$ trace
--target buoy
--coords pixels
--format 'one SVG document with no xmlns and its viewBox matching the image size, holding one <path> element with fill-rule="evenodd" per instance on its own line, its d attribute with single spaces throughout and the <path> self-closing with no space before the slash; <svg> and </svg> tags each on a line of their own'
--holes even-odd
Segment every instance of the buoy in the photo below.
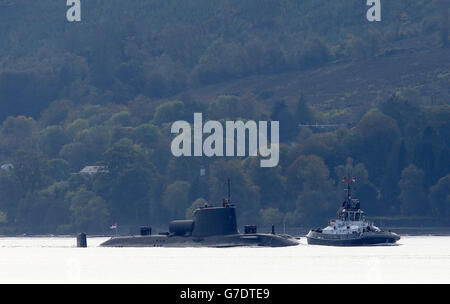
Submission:
<svg viewBox="0 0 450 304">
<path fill-rule="evenodd" d="M 86 234 L 84 233 L 79 233 L 77 236 L 77 247 L 80 248 L 86 248 L 87 246 L 87 241 Z"/>
</svg>

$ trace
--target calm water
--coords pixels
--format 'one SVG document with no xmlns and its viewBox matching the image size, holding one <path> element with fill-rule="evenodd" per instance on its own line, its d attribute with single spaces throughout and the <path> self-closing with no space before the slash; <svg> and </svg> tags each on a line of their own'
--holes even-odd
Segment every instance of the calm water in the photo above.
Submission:
<svg viewBox="0 0 450 304">
<path fill-rule="evenodd" d="M 403 237 L 397 246 L 356 247 L 352 248 L 308 246 L 303 237 L 299 246 L 283 248 L 229 248 L 221 249 L 199 248 L 104 248 L 96 247 L 107 238 L 88 238 L 88 248 L 75 248 L 76 238 L 0 238 L 0 283 L 245 283 L 450 283 L 450 237 Z"/>
</svg>

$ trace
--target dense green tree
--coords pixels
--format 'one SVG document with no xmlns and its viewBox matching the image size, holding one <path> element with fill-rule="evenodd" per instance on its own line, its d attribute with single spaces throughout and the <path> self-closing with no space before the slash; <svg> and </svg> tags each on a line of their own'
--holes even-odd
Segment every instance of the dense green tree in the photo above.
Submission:
<svg viewBox="0 0 450 304">
<path fill-rule="evenodd" d="M 47 172 L 50 178 L 51 177 L 53 180 L 58 181 L 67 180 L 69 177 L 71 172 L 70 171 L 70 163 L 62 159 L 53 159 L 49 161 L 48 160 L 47 169 L 48 167 Z"/>
<path fill-rule="evenodd" d="M 390 209 L 394 212 L 400 212 L 399 208 L 400 204 L 397 204 L 398 197 L 400 193 L 400 190 L 398 182 L 401 178 L 402 171 L 404 170 L 408 162 L 406 149 L 404 140 L 402 140 L 399 146 L 395 147 L 389 160 L 388 159 L 387 167 L 384 171 L 384 174 L 382 178 L 380 189 L 380 199 L 378 199 L 384 203 L 380 204 L 378 209 L 382 209 L 385 208 Z"/>
<path fill-rule="evenodd" d="M 190 189 L 190 184 L 185 181 L 177 181 L 172 184 L 168 185 L 164 193 L 163 198 L 163 203 L 168 215 L 170 219 L 182 219 L 185 217 L 187 208 L 189 207 L 190 202 L 188 198 L 189 193 Z"/>
<path fill-rule="evenodd" d="M 71 138 L 78 136 L 79 132 L 89 128 L 89 122 L 87 119 L 83 119 L 79 118 L 81 119 L 76 119 L 76 120 L 67 125 L 66 129 L 68 133 Z"/>
<path fill-rule="evenodd" d="M 75 228 L 82 229 L 87 232 L 103 232 L 108 229 L 108 224 L 110 224 L 110 216 L 106 204 L 102 198 L 98 196 L 93 192 L 82 188 L 76 192 L 68 194 L 68 198 L 70 202 L 70 210 L 72 214 L 72 224 Z"/>
<path fill-rule="evenodd" d="M 209 178 L 208 175 L 202 175 L 200 174 L 192 179 L 191 180 L 191 184 L 189 196 L 190 201 L 192 201 L 199 197 L 201 198 L 206 197 L 204 198 L 209 198 L 210 196 L 210 191 L 208 182 Z M 200 168 L 203 169 L 205 168 Z"/>
<path fill-rule="evenodd" d="M 298 222 L 294 223 L 295 226 L 310 226 L 321 225 L 325 222 L 330 218 L 334 217 L 335 213 L 337 209 L 335 197 L 336 197 L 335 193 L 331 190 L 327 191 L 314 190 L 310 189 L 307 189 L 298 196 L 296 203 L 296 207 L 294 215 L 297 214 L 297 218 Z"/>
<path fill-rule="evenodd" d="M 153 71 L 149 73 L 145 76 L 146 84 L 144 91 L 146 96 L 153 97 L 161 97 L 165 95 L 168 90 L 167 85 L 167 80 L 160 72 L 156 71 Z"/>
<path fill-rule="evenodd" d="M 202 84 L 209 84 L 234 78 L 239 78 L 247 74 L 245 50 L 240 44 L 233 41 L 228 42 L 221 38 L 220 38 L 211 43 L 211 44 L 200 58 L 198 64 L 193 72 L 198 82 Z"/>
<path fill-rule="evenodd" d="M 41 115 L 39 122 L 44 126 L 51 126 L 58 125 L 62 124 L 69 114 L 72 108 L 71 102 L 67 100 L 59 100 L 51 103 L 49 107 L 44 110 Z"/>
<path fill-rule="evenodd" d="M 423 132 L 421 138 L 416 147 L 414 153 L 414 162 L 419 168 L 423 169 L 425 173 L 425 176 L 428 180 L 427 185 L 432 185 L 432 176 L 436 169 L 436 156 L 435 147 L 433 146 L 433 142 L 438 136 L 436 130 L 431 126 L 427 126 Z"/>
<path fill-rule="evenodd" d="M 261 209 L 260 212 L 261 219 L 264 226 L 265 227 L 269 227 L 273 225 L 278 226 L 276 225 L 280 225 L 283 223 L 284 215 L 281 211 L 275 208 L 267 208 L 265 209 Z"/>
<path fill-rule="evenodd" d="M 423 188 L 424 175 L 423 171 L 419 169 L 412 164 L 403 170 L 401 179 L 399 182 L 399 186 L 401 190 L 399 197 L 399 200 L 401 204 L 401 208 L 402 214 L 407 215 L 427 215 L 430 209 L 428 199 Z"/>
<path fill-rule="evenodd" d="M 110 203 L 111 216 L 117 221 L 136 221 L 148 218 L 150 197 L 151 192 L 158 174 L 152 163 L 148 161 L 139 146 L 135 145 L 129 140 L 123 139 L 114 145 L 104 153 L 103 159 L 108 172 L 103 174 L 98 175 L 95 181 L 95 188 L 100 195 Z"/>
<path fill-rule="evenodd" d="M 379 184 L 383 175 L 387 163 L 395 147 L 399 144 L 400 132 L 396 123 L 393 119 L 381 113 L 377 110 L 371 110 L 363 117 L 356 127 L 358 132 L 361 134 L 363 140 L 362 151 L 364 156 L 363 160 L 367 167 L 370 174 L 373 178 L 375 184 Z"/>
<path fill-rule="evenodd" d="M 59 153 L 59 156 L 70 164 L 70 166 L 73 171 L 72 173 L 78 172 L 80 170 L 85 166 L 89 164 L 88 152 L 88 148 L 85 144 L 78 142 L 74 142 L 76 143 L 71 143 L 66 145 L 62 147 Z"/>
<path fill-rule="evenodd" d="M 191 206 L 186 209 L 186 219 L 192 219 L 195 211 L 196 210 L 209 204 L 208 203 L 204 198 L 198 198 L 193 202 Z"/>
<path fill-rule="evenodd" d="M 286 174 L 288 186 L 288 192 L 290 196 L 296 197 L 306 190 L 316 191 L 327 191 L 332 188 L 333 182 L 330 178 L 329 170 L 322 159 L 314 155 L 300 155 L 295 161 L 287 170 Z"/>
<path fill-rule="evenodd" d="M 57 75 L 49 73 L 40 73 L 32 71 L 19 71 L 11 70 L 7 71 L 3 70 L 0 73 L 0 121 L 9 116 L 22 115 L 35 117 L 39 116 L 40 112 L 45 109 L 56 96 L 58 83 Z"/>
<path fill-rule="evenodd" d="M 77 138 L 79 142 L 85 144 L 87 155 L 87 161 L 91 163 L 91 164 L 100 161 L 103 153 L 107 150 L 110 144 L 111 138 L 111 130 L 105 126 L 96 126 L 82 131 L 78 134 Z"/>
<path fill-rule="evenodd" d="M 40 135 L 41 141 L 41 149 L 44 153 L 50 157 L 54 157 L 58 155 L 60 150 L 65 144 L 69 143 L 69 138 L 66 134 L 64 130 L 59 126 L 50 126 L 43 130 Z"/>
<path fill-rule="evenodd" d="M 18 203 L 24 195 L 24 191 L 19 182 L 19 181 L 11 171 L 4 170 L 0 170 L 0 209 L 6 217 L 6 220 L 10 223 L 14 225 L 17 214 Z"/>
<path fill-rule="evenodd" d="M 440 219 L 443 224 L 448 225 L 450 217 L 450 174 L 449 174 L 439 180 L 437 184 L 430 188 L 430 199 L 432 207 L 432 211 L 435 216 Z"/>
<path fill-rule="evenodd" d="M 414 100 L 408 100 L 404 95 L 403 97 L 402 92 L 398 92 L 391 96 L 387 101 L 383 102 L 378 106 L 381 112 L 391 117 L 396 120 L 397 124 L 402 131 L 403 132 L 410 122 L 415 123 L 415 120 L 419 117 L 420 113 L 420 109 Z"/>
<path fill-rule="evenodd" d="M 191 181 L 195 179 L 200 176 L 202 166 L 206 161 L 202 158 L 190 158 L 180 157 L 178 158 L 174 158 L 170 159 L 167 165 L 167 176 L 169 179 L 174 181 L 179 180 Z"/>
<path fill-rule="evenodd" d="M 227 96 L 223 95 L 218 97 L 215 101 L 210 103 L 208 109 L 208 118 L 218 120 L 226 118 L 226 119 L 235 120 L 244 117 L 249 118 L 253 117 L 254 113 L 253 104 L 245 101 L 236 96 Z"/>
<path fill-rule="evenodd" d="M 299 98 L 295 105 L 295 120 L 300 124 L 311 124 L 315 122 L 315 119 L 314 114 L 311 108 L 306 101 L 305 97 L 302 93 Z"/>
<path fill-rule="evenodd" d="M 33 118 L 22 116 L 13 117 L 11 116 L 3 121 L 2 128 L 3 134 L 7 136 L 13 136 L 16 138 L 22 138 L 30 136 L 34 128 L 36 123 Z"/>
<path fill-rule="evenodd" d="M 342 139 L 338 132 L 325 132 L 325 133 L 312 134 L 309 138 L 305 139 L 300 148 L 299 149 L 299 153 L 306 155 L 316 155 L 320 157 L 325 161 L 327 166 L 331 168 L 345 161 L 345 155 L 348 156 L 348 153 L 344 146 L 342 148 Z"/>
<path fill-rule="evenodd" d="M 131 114 L 127 111 L 122 111 L 113 115 L 110 120 L 113 125 L 128 126 L 130 126 L 132 123 L 132 118 Z"/>
<path fill-rule="evenodd" d="M 144 72 L 141 65 L 136 62 L 122 62 L 115 71 L 115 77 L 123 83 L 128 85 L 133 88 L 135 92 L 141 91 L 144 86 Z"/>
<path fill-rule="evenodd" d="M 415 145 L 413 148 L 414 160 L 414 164 L 420 168 L 425 172 L 425 186 L 428 187 L 435 184 L 439 178 L 447 174 L 450 163 L 450 106 L 445 105 L 443 106 L 439 106 L 427 108 L 424 111 L 424 119 L 421 127 L 416 134 L 413 142 Z"/>
<path fill-rule="evenodd" d="M 21 187 L 23 192 L 32 192 L 40 189 L 44 186 L 49 183 L 49 178 L 46 174 L 47 170 L 47 163 L 43 155 L 39 152 L 31 151 L 19 150 L 14 153 L 13 160 L 13 174 L 18 181 Z"/>
<path fill-rule="evenodd" d="M 123 139 L 133 139 L 135 135 L 135 128 L 131 127 L 115 126 L 116 127 L 112 127 L 111 133 L 111 137 L 110 139 L 112 143 L 115 143 Z"/>
<path fill-rule="evenodd" d="M 142 123 L 146 123 L 152 120 L 154 116 L 154 112 L 157 105 L 153 100 L 143 95 L 138 95 L 133 99 L 128 102 L 128 108 L 133 118 L 134 118 Z"/>
<path fill-rule="evenodd" d="M 280 122 L 280 141 L 285 142 L 292 141 L 290 140 L 294 139 L 298 132 L 298 126 L 291 110 L 285 103 L 284 101 L 280 101 L 275 103 L 272 109 L 271 116 L 271 120 Z"/>
<path fill-rule="evenodd" d="M 152 124 L 143 124 L 139 126 L 138 126 L 135 131 L 135 135 L 134 135 L 137 142 L 150 147 L 155 143 L 157 142 L 158 138 L 160 135 L 158 127 Z"/>
<path fill-rule="evenodd" d="M 316 37 L 312 38 L 311 37 L 306 40 L 302 50 L 299 56 L 299 66 L 305 69 L 314 67 L 322 64 L 325 62 L 329 61 L 332 57 L 327 45 L 320 39 Z"/>
<path fill-rule="evenodd" d="M 71 213 L 70 208 L 70 203 L 65 199 L 70 187 L 68 182 L 62 181 L 64 182 L 57 182 L 45 189 L 39 192 L 39 197 L 36 203 L 32 205 L 32 212 L 36 222 L 35 226 L 39 227 L 40 226 L 44 228 L 46 233 L 52 233 L 62 226 L 69 226 L 71 221 L 70 220 Z"/>
<path fill-rule="evenodd" d="M 156 108 L 155 114 L 153 120 L 154 123 L 158 125 L 162 124 L 162 123 L 175 121 L 182 120 L 186 118 L 186 114 L 184 114 L 184 103 L 181 101 L 175 101 L 173 102 L 169 102 L 162 104 Z"/>
<path fill-rule="evenodd" d="M 270 206 L 276 207 L 284 209 L 287 207 L 284 202 L 284 198 L 286 195 L 286 179 L 282 175 L 281 168 L 260 168 L 260 159 L 256 158 L 249 158 L 244 162 L 243 167 L 246 173 L 250 178 L 253 184 L 259 188 L 259 195 L 261 199 L 261 206 L 265 207 Z"/>
</svg>

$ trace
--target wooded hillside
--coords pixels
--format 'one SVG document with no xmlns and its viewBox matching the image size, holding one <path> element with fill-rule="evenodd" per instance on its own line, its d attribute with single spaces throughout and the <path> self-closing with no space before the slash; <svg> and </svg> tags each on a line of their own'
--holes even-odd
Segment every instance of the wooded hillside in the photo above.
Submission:
<svg viewBox="0 0 450 304">
<path fill-rule="evenodd" d="M 344 195 L 341 180 L 349 172 L 358 178 L 357 193 L 363 208 L 371 215 L 409 218 L 414 225 L 424 224 L 450 225 L 450 133 L 448 19 L 448 2 L 435 0 L 383 1 L 383 21 L 371 23 L 366 20 L 367 1 L 295 0 L 178 0 L 82 1 L 82 23 L 70 23 L 65 19 L 66 1 L 0 0 L 0 165 L 5 165 L 0 171 L 0 233 L 35 233 L 106 232 L 112 223 L 136 226 L 145 224 L 162 225 L 171 219 L 189 217 L 195 206 L 219 203 L 226 194 L 226 178 L 231 177 L 241 223 L 271 224 L 308 227 L 322 224 L 334 215 Z M 280 166 L 269 169 L 260 167 L 256 158 L 174 158 L 170 152 L 170 125 L 177 120 L 192 121 L 194 112 L 202 112 L 205 120 L 279 120 L 281 141 Z M 91 175 L 76 174 L 86 166 L 106 167 L 108 172 Z M 300 125 L 316 124 L 339 124 L 335 128 L 308 128 Z M 206 176 L 200 176 L 200 168 L 206 169 Z"/>
</svg>

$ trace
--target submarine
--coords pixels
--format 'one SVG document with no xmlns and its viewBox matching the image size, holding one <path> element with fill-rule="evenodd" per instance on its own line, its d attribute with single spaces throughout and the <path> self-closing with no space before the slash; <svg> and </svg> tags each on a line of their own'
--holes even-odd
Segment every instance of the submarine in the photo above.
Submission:
<svg viewBox="0 0 450 304">
<path fill-rule="evenodd" d="M 141 234 L 136 236 L 113 237 L 100 245 L 102 247 L 237 247 L 241 246 L 254 247 L 276 247 L 295 246 L 299 244 L 298 240 L 290 235 L 276 234 L 272 226 L 272 233 L 268 234 L 258 233 L 256 226 L 245 226 L 245 233 L 240 233 L 237 228 L 236 211 L 236 206 L 232 203 L 228 194 L 228 200 L 224 199 L 221 207 L 207 206 L 196 209 L 194 213 L 193 220 L 176 220 L 169 223 L 169 232 L 157 235 L 151 235 L 151 230 L 148 228 L 141 228 Z M 228 190 L 230 184 L 228 180 Z"/>
<path fill-rule="evenodd" d="M 360 209 L 360 204 L 358 199 L 352 198 L 351 193 L 351 187 L 349 183 L 356 182 L 356 178 L 350 179 L 345 178 L 344 181 L 347 185 L 347 197 L 338 211 L 336 219 L 330 221 L 328 227 L 310 230 L 306 237 L 307 243 L 313 245 L 336 246 L 362 246 L 395 244 L 401 238 L 397 234 L 389 231 L 385 231 L 379 228 L 372 223 L 367 221 L 365 217 L 365 213 Z"/>
</svg>

